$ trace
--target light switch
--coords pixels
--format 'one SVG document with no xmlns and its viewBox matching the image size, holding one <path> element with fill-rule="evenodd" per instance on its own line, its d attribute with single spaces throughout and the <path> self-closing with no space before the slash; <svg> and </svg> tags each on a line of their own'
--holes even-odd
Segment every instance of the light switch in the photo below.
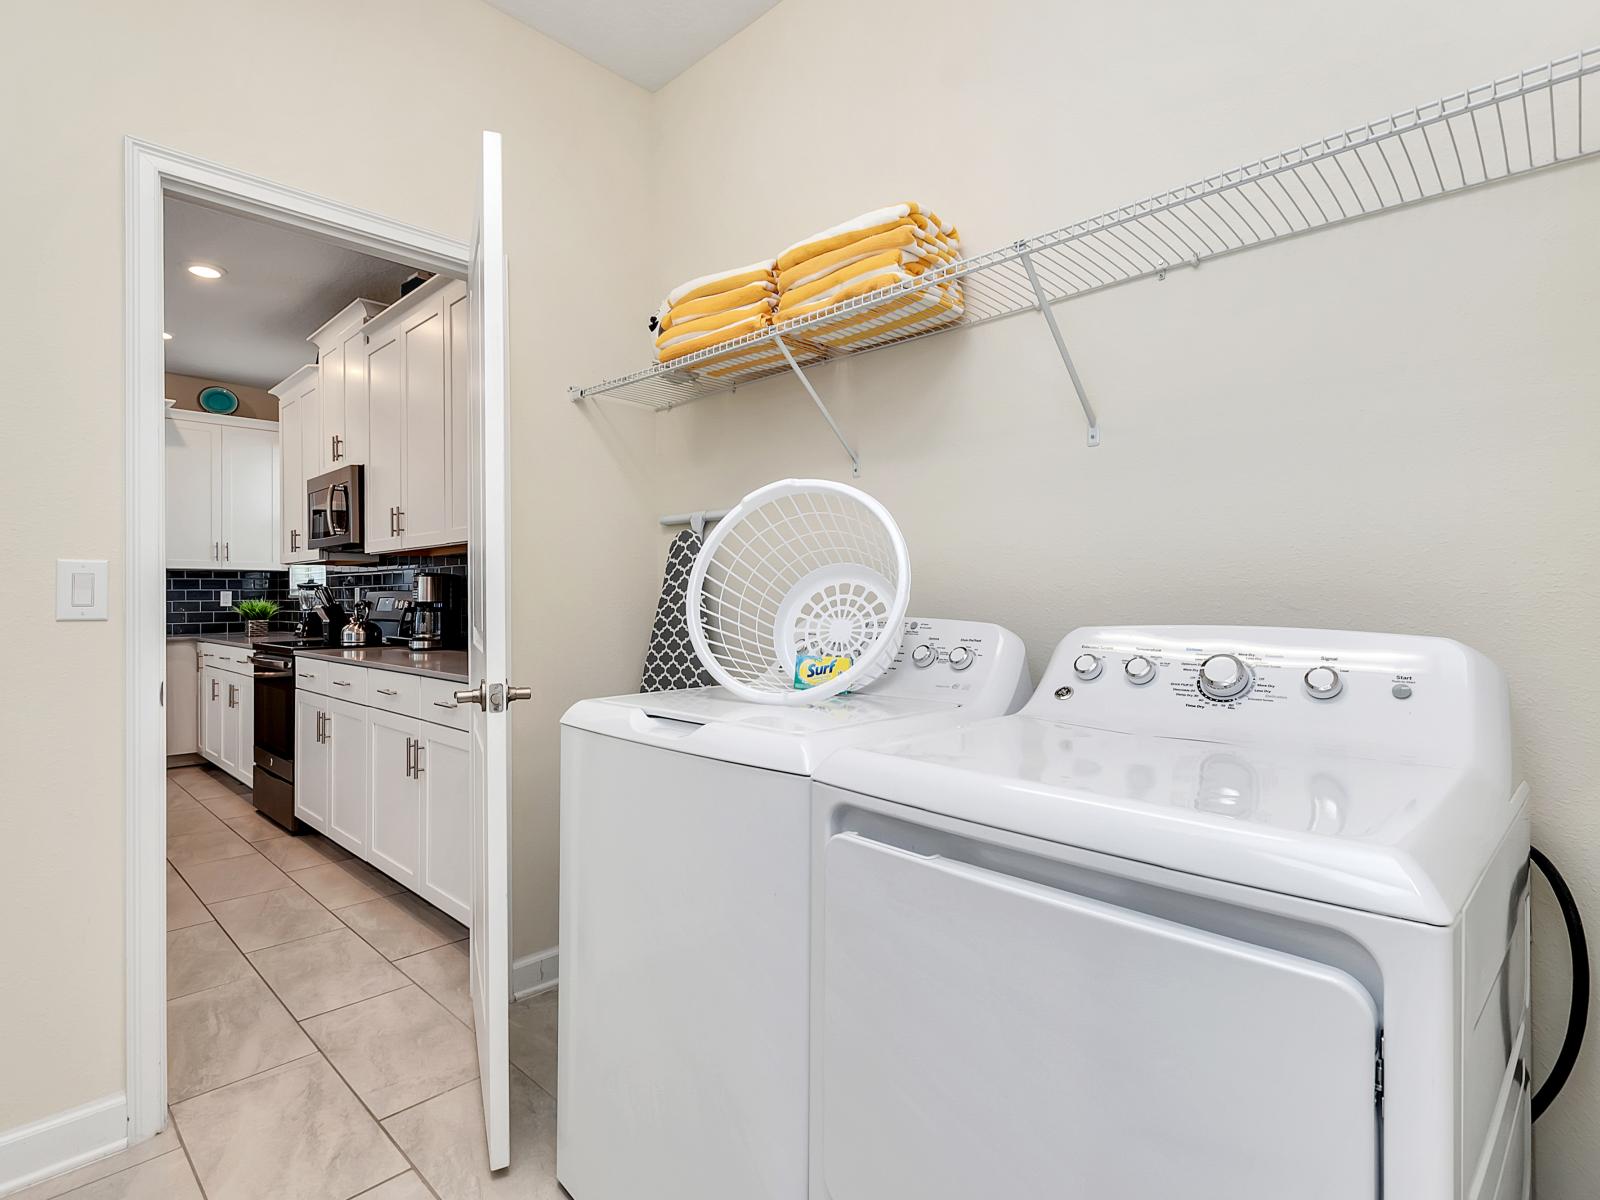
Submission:
<svg viewBox="0 0 1600 1200">
<path fill-rule="evenodd" d="M 224 590 L 219 593 L 219 603 L 221 607 L 228 608 L 232 606 L 233 602 L 233 592 Z"/>
<path fill-rule="evenodd" d="M 57 560 L 57 620 L 107 620 L 107 560 Z"/>
</svg>

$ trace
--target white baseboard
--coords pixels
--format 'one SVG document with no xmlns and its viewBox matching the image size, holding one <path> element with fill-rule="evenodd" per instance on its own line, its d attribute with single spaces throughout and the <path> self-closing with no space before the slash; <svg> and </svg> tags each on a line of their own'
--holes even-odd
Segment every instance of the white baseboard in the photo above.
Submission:
<svg viewBox="0 0 1600 1200">
<path fill-rule="evenodd" d="M 120 1092 L 0 1134 L 0 1196 L 125 1149 L 127 1145 L 127 1121 L 125 1097 Z"/>
<path fill-rule="evenodd" d="M 553 947 L 544 951 L 514 960 L 511 969 L 511 984 L 514 999 L 519 1000 L 556 987 L 558 982 L 558 947 Z"/>
</svg>

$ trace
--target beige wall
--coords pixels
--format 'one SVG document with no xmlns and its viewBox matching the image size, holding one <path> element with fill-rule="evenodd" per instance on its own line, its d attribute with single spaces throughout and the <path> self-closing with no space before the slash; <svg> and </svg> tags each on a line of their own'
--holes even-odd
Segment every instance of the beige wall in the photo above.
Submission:
<svg viewBox="0 0 1600 1200">
<path fill-rule="evenodd" d="M 11 168 L 0 194 L 10 284 L 0 302 L 11 393 L 28 401 L 0 405 L 1 611 L 6 612 L 11 680 L 79 680 L 87 686 L 11 689 L 4 710 L 7 753 L 0 757 L 0 1079 L 0 1131 L 123 1089 L 123 348 L 123 137 L 130 134 L 466 240 L 470 235 L 482 128 L 504 132 L 511 312 L 514 640 L 518 676 L 539 698 L 515 714 L 514 952 L 525 955 L 555 943 L 556 717 L 574 696 L 635 686 L 654 596 L 653 513 L 645 502 L 650 421 L 627 412 L 587 413 L 566 401 L 567 384 L 605 372 L 632 350 L 635 315 L 650 305 L 636 270 L 647 249 L 646 95 L 476 0 L 286 0 L 266 5 L 167 0 L 156 6 L 66 0 L 9 7 L 0 52 L 0 151 Z M 112 561 L 112 620 L 104 625 L 53 622 L 54 558 L 107 556 Z"/>
<path fill-rule="evenodd" d="M 820 370 L 815 379 L 863 456 L 862 484 L 895 512 L 912 546 L 915 611 L 995 619 L 1024 636 L 1037 672 L 1055 640 L 1082 623 L 1199 621 L 1426 632 L 1459 638 L 1496 658 L 1511 678 L 1522 764 L 1535 789 L 1535 838 L 1570 875 L 1593 922 L 1600 923 L 1599 652 L 1590 628 L 1600 585 L 1600 368 L 1594 322 L 1600 307 L 1600 162 L 1591 162 L 1082 299 L 1056 310 L 1103 420 L 1103 446 L 1086 449 L 1082 419 L 1041 320 L 1027 316 Z M 662 251 L 655 291 L 695 274 L 755 259 L 853 213 L 906 198 L 935 205 L 979 252 L 1595 41 L 1593 0 L 1515 6 L 1476 0 L 1352 0 L 1339 9 L 1220 0 L 1198 6 L 935 0 L 919 6 L 809 0 L 783 4 L 658 94 L 653 112 Z M 657 507 L 665 512 L 727 506 L 757 484 L 792 474 L 848 479 L 848 464 L 797 385 L 783 380 L 689 406 L 659 418 Z M 1584 1200 L 1600 1191 L 1600 1047 L 1592 1044 L 1568 1092 L 1538 1127 L 1543 1200 Z M 1536 981 L 1540 1077 L 1558 1039 L 1567 990 L 1560 933 L 1540 892 Z M 729 103 L 775 72 L 774 105 Z"/>
<path fill-rule="evenodd" d="M 223 386 L 233 391 L 239 400 L 239 407 L 233 416 L 276 421 L 278 417 L 278 399 L 266 390 L 228 381 L 166 372 L 165 377 L 165 397 L 176 401 L 174 410 L 203 412 L 198 402 L 199 393 L 208 386 Z"/>
</svg>

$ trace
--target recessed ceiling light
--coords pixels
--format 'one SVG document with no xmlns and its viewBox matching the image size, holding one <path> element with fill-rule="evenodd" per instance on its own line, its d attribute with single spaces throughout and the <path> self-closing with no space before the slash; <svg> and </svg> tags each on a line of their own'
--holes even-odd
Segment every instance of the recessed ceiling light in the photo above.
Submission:
<svg viewBox="0 0 1600 1200">
<path fill-rule="evenodd" d="M 162 332 L 162 337 L 164 341 L 168 341 L 172 340 L 173 335 L 169 332 Z"/>
<path fill-rule="evenodd" d="M 212 280 L 220 278 L 226 273 L 224 269 L 206 263 L 193 263 L 186 268 L 191 274 L 204 279 Z"/>
</svg>

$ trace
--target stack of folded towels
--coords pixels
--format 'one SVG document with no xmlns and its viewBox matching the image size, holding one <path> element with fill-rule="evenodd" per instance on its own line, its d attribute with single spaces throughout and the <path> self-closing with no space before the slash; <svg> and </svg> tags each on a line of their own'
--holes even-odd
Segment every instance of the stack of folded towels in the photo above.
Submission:
<svg viewBox="0 0 1600 1200">
<path fill-rule="evenodd" d="M 915 203 L 905 203 L 869 212 L 816 234 L 788 248 L 776 261 L 778 296 L 774 319 L 778 327 L 880 289 L 913 281 L 926 272 L 953 261 L 961 256 L 957 230 Z M 952 280 L 860 307 L 803 329 L 804 340 L 838 350 L 857 349 L 927 331 L 959 320 L 963 314 L 959 280 Z"/>
<path fill-rule="evenodd" d="M 658 362 L 665 363 L 769 327 L 777 301 L 777 284 L 773 261 L 769 260 L 693 279 L 672 289 L 651 321 Z"/>
</svg>

